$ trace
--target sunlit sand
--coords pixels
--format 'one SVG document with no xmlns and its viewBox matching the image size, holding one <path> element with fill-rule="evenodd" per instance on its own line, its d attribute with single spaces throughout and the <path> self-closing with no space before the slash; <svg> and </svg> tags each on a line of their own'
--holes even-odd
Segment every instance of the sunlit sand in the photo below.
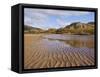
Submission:
<svg viewBox="0 0 100 77">
<path fill-rule="evenodd" d="M 83 41 L 82 43 L 82 45 L 79 41 L 76 46 L 71 46 L 73 43 L 69 41 L 66 42 L 62 40 L 56 40 L 58 39 L 53 40 L 49 38 L 46 38 L 46 34 L 24 34 L 24 69 L 28 69 L 43 68 L 65 67 L 83 66 L 85 66 L 94 65 L 95 61 L 94 63 L 94 48 L 93 41 L 90 41 L 86 42 L 90 44 L 85 46 L 88 46 L 86 47 L 81 47 L 84 46 L 86 44 L 85 42 L 84 45 L 83 44 Z"/>
</svg>

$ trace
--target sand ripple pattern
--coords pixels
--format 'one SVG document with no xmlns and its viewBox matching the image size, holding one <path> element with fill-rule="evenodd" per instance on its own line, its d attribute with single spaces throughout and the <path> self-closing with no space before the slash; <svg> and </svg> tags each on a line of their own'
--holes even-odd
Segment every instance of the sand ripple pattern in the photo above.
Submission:
<svg viewBox="0 0 100 77">
<path fill-rule="evenodd" d="M 47 39 L 43 39 L 43 35 L 38 35 L 40 34 L 36 35 L 35 34 L 33 35 L 24 35 L 25 39 L 24 37 L 24 69 L 28 69 L 43 68 L 61 67 L 66 67 L 81 66 L 94 65 L 95 61 L 94 63 L 94 49 L 86 48 L 80 48 L 68 47 L 64 44 L 56 41 L 50 41 Z"/>
</svg>

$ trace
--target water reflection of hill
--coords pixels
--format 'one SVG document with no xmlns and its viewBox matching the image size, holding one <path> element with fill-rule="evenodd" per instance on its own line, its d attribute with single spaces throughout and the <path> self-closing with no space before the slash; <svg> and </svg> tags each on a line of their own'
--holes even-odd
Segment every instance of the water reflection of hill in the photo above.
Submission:
<svg viewBox="0 0 100 77">
<path fill-rule="evenodd" d="M 78 35 L 74 36 L 76 35 L 72 36 L 68 35 L 70 37 L 68 38 L 69 37 L 65 38 L 66 36 L 63 35 L 63 37 L 58 37 L 58 34 L 56 38 L 56 35 L 53 36 L 49 35 L 44 37 L 51 41 L 59 41 L 64 43 L 68 45 L 68 46 L 75 47 L 79 47 L 80 48 L 81 47 L 94 48 L 94 41 L 93 36 L 85 36 L 82 38 L 81 36 L 79 37 L 76 36 Z"/>
<path fill-rule="evenodd" d="M 71 36 L 70 34 L 70 36 L 59 34 L 49 34 L 51 35 L 45 34 L 25 34 L 24 37 L 24 68 L 27 69 L 44 68 L 61 67 L 69 67 L 86 66 L 94 66 L 95 62 L 95 55 L 94 57 L 95 53 L 94 48 L 91 47 L 94 45 L 93 40 L 93 36 L 86 36 L 80 35 L 80 37 L 77 37 L 77 35 Z"/>
</svg>

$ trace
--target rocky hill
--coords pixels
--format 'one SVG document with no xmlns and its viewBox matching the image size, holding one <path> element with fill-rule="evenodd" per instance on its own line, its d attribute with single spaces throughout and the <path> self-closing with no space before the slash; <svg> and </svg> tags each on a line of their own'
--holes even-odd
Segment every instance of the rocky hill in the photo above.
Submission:
<svg viewBox="0 0 100 77">
<path fill-rule="evenodd" d="M 94 22 L 83 23 L 79 22 L 74 22 L 76 23 L 70 23 L 72 24 L 68 25 L 63 28 L 58 29 L 57 32 L 58 33 L 62 33 L 75 34 L 94 34 L 94 26 L 95 26 Z"/>
<path fill-rule="evenodd" d="M 27 33 L 40 33 L 45 31 L 39 28 L 34 27 L 25 25 L 24 28 L 24 32 Z"/>
<path fill-rule="evenodd" d="M 83 23 L 79 22 L 75 22 L 73 23 L 69 24 L 71 25 L 67 25 L 63 28 L 56 29 L 52 28 L 53 29 L 44 30 L 42 29 L 29 26 L 25 26 L 24 28 L 24 32 L 27 33 L 51 33 L 62 34 L 66 34 L 64 33 L 69 34 L 74 34 L 81 35 L 94 34 L 94 26 L 95 26 L 94 22 Z"/>
</svg>

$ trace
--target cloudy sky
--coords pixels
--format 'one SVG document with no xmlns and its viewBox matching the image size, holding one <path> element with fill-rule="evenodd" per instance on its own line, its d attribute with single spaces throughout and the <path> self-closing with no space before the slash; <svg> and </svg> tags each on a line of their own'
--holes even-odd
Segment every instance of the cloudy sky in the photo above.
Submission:
<svg viewBox="0 0 100 77">
<path fill-rule="evenodd" d="M 94 12 L 79 11 L 73 11 L 63 10 L 59 10 L 45 9 L 46 10 L 42 9 L 37 9 L 29 8 L 25 8 L 24 11 L 24 25 L 27 25 L 35 27 L 44 29 L 53 28 L 57 28 L 64 27 L 64 26 L 69 24 L 73 22 L 79 22 L 86 23 L 92 21 L 94 21 Z"/>
</svg>

